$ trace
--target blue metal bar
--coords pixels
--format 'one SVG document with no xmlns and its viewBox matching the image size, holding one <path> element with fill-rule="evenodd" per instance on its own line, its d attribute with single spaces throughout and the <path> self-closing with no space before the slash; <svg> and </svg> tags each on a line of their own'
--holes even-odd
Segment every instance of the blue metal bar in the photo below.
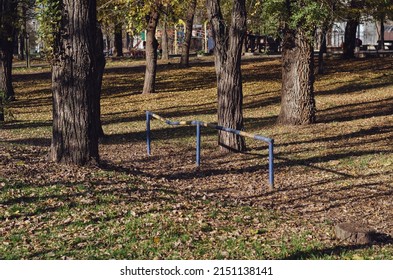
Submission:
<svg viewBox="0 0 393 280">
<path fill-rule="evenodd" d="M 151 115 L 149 111 L 146 111 L 146 133 L 147 149 L 147 153 L 150 157 L 151 153 L 151 132 L 150 125 Z"/>
<path fill-rule="evenodd" d="M 169 125 L 196 125 L 196 164 L 198 168 L 200 165 L 201 139 L 201 126 L 211 127 L 215 129 L 224 131 L 229 132 L 234 134 L 251 138 L 268 143 L 269 147 L 269 183 L 271 191 L 274 187 L 274 140 L 260 135 L 256 135 L 233 129 L 199 121 L 171 121 L 163 118 L 151 112 L 146 111 L 146 116 L 147 152 L 149 156 L 151 153 L 151 133 L 150 124 L 151 118 L 155 118 L 160 120 L 164 122 Z"/>
<path fill-rule="evenodd" d="M 201 135 L 201 126 L 200 122 L 197 122 L 196 125 L 196 164 L 198 168 L 200 165 L 200 157 Z"/>
<path fill-rule="evenodd" d="M 274 139 L 268 138 L 260 135 L 256 135 L 255 134 L 254 139 L 257 140 L 263 141 L 270 144 L 273 140 Z"/>
<path fill-rule="evenodd" d="M 272 138 L 271 141 L 269 143 L 269 182 L 271 190 L 274 188 L 274 141 Z"/>
</svg>

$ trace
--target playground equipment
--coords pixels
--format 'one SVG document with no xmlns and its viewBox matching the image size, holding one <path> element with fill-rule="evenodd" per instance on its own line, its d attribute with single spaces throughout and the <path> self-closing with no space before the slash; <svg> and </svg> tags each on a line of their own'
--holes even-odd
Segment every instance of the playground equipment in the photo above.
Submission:
<svg viewBox="0 0 393 280">
<path fill-rule="evenodd" d="M 196 164 L 198 168 L 200 165 L 201 137 L 201 126 L 208 127 L 218 130 L 224 131 L 238 135 L 250 138 L 268 143 L 269 155 L 269 181 L 270 189 L 273 189 L 274 185 L 274 140 L 260 135 L 247 133 L 246 132 L 224 127 L 213 124 L 195 120 L 191 121 L 171 121 L 164 118 L 150 111 L 146 111 L 146 132 L 147 150 L 147 154 L 151 156 L 151 128 L 150 124 L 152 118 L 162 121 L 169 125 L 175 126 L 179 125 L 183 125 L 196 126 Z"/>
</svg>

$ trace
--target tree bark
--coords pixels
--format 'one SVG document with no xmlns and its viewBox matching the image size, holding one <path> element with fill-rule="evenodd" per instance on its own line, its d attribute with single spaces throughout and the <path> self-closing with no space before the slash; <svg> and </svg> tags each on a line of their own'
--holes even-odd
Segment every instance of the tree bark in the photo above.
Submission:
<svg viewBox="0 0 393 280">
<path fill-rule="evenodd" d="M 120 57 L 124 56 L 123 55 L 123 46 L 122 27 L 122 23 L 116 23 L 115 26 L 114 40 L 115 52 L 115 56 Z"/>
<path fill-rule="evenodd" d="M 8 42 L 2 44 L 0 48 L 0 92 L 2 92 L 3 93 L 6 100 L 13 100 L 15 97 L 12 81 L 12 76 L 13 48 L 13 44 Z M 2 43 L 1 41 L 0 44 Z"/>
<path fill-rule="evenodd" d="M 164 20 L 163 25 L 162 36 L 162 40 L 161 44 L 162 54 L 161 59 L 164 60 L 168 60 L 169 58 L 169 54 L 168 39 L 167 26 L 167 22 L 168 21 Z"/>
<path fill-rule="evenodd" d="M 63 0 L 60 5 L 62 15 L 60 29 L 57 34 L 55 45 L 55 52 L 52 70 L 53 114 L 53 130 L 50 160 L 57 162 L 80 165 L 95 164 L 99 162 L 97 114 L 97 100 L 99 100 L 99 93 L 97 84 L 99 64 L 97 56 L 98 51 L 97 42 L 96 0 Z"/>
<path fill-rule="evenodd" d="M 345 28 L 344 40 L 343 47 L 343 57 L 347 59 L 353 58 L 355 57 L 356 39 L 357 28 L 359 23 L 360 15 L 359 10 L 364 9 L 364 1 L 360 0 L 351 0 L 349 3 L 348 19 Z"/>
<path fill-rule="evenodd" d="M 18 58 L 22 61 L 26 60 L 25 59 L 25 38 L 23 30 L 19 35 L 18 38 Z"/>
<path fill-rule="evenodd" d="M 108 35 L 106 38 L 106 46 L 108 57 L 111 53 L 111 41 Z"/>
<path fill-rule="evenodd" d="M 286 125 L 297 125 L 310 124 L 315 122 L 315 103 L 313 86 L 314 80 L 313 57 L 313 48 L 309 38 L 301 31 L 284 28 L 284 36 L 282 58 L 282 78 L 281 101 L 281 109 L 278 119 L 278 123 Z"/>
<path fill-rule="evenodd" d="M 146 18 L 147 23 L 146 46 L 146 65 L 144 85 L 143 92 L 144 94 L 149 93 L 155 93 L 155 85 L 157 65 L 157 58 L 158 42 L 155 36 L 158 23 L 159 19 L 159 15 L 158 11 L 152 11 Z"/>
<path fill-rule="evenodd" d="M 100 102 L 101 98 L 102 84 L 103 76 L 106 62 L 104 52 L 104 45 L 103 34 L 100 26 L 98 24 L 97 26 L 96 49 L 95 47 L 97 63 L 95 74 L 96 76 L 96 93 L 99 97 L 94 99 L 93 113 L 94 115 L 93 119 L 96 121 L 97 132 L 99 138 L 103 138 L 105 135 L 102 127 L 101 116 L 101 107 Z"/>
<path fill-rule="evenodd" d="M 12 73 L 13 53 L 14 43 L 16 32 L 16 21 L 17 1 L 13 0 L 0 0 L 0 27 L 1 25 L 0 34 L 0 92 L 3 92 L 5 99 L 10 100 L 14 100 L 14 91 L 12 81 Z"/>
<path fill-rule="evenodd" d="M 215 65 L 217 80 L 218 110 L 218 125 L 238 130 L 243 130 L 243 115 L 242 111 L 243 95 L 242 89 L 241 58 L 242 44 L 246 31 L 246 15 L 245 0 L 235 0 L 233 5 L 232 12 L 231 26 L 227 29 L 224 24 L 224 22 L 220 7 L 219 0 L 207 0 L 207 6 L 208 14 L 212 29 L 213 37 L 215 41 L 215 47 L 214 51 L 215 57 Z M 246 148 L 244 138 L 238 135 L 226 132 L 219 131 L 218 142 L 222 151 L 244 151 Z"/>
<path fill-rule="evenodd" d="M 384 32 L 385 34 L 384 21 L 384 17 L 381 17 L 380 22 L 380 33 L 379 48 L 380 50 L 384 50 L 385 39 Z"/>
<path fill-rule="evenodd" d="M 186 67 L 190 66 L 189 65 L 189 57 L 190 47 L 192 35 L 193 24 L 196 6 L 197 2 L 196 0 L 192 0 L 189 7 L 188 8 L 186 19 L 186 26 L 184 43 L 183 44 L 181 57 L 180 64 Z"/>
<path fill-rule="evenodd" d="M 3 122 L 5 120 L 4 115 L 4 102 L 5 104 L 4 98 L 1 92 L 0 93 L 0 122 Z"/>
<path fill-rule="evenodd" d="M 349 19 L 346 24 L 345 31 L 343 47 L 343 57 L 349 59 L 349 58 L 353 58 L 355 57 L 356 37 L 357 28 L 358 24 L 359 24 L 358 19 Z"/>
</svg>

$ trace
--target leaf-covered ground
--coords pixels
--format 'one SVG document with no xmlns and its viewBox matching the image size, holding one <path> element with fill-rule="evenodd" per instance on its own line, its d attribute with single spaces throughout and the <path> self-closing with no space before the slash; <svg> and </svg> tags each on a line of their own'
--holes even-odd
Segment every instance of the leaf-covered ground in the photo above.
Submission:
<svg viewBox="0 0 393 280">
<path fill-rule="evenodd" d="M 346 61 L 327 60 L 327 75 L 318 76 L 315 84 L 318 124 L 299 127 L 282 127 L 275 124 L 279 110 L 280 94 L 280 60 L 261 56 L 245 59 L 243 65 L 245 131 L 275 138 L 275 188 L 270 192 L 268 182 L 267 145 L 247 138 L 248 152 L 243 154 L 221 154 L 217 148 L 216 132 L 207 128 L 202 129 L 202 166 L 195 168 L 195 127 L 171 127 L 157 120 L 152 121 L 152 156 L 146 155 L 144 110 L 150 110 L 172 120 L 189 120 L 216 121 L 216 96 L 214 67 L 211 58 L 195 59 L 190 69 L 179 68 L 174 60 L 169 64 L 160 63 L 157 79 L 158 94 L 141 95 L 144 74 L 143 62 L 125 60 L 108 62 L 104 80 L 102 106 L 105 137 L 100 145 L 101 165 L 97 167 L 69 167 L 47 162 L 51 133 L 51 101 L 49 69 L 43 65 L 27 69 L 15 67 L 16 100 L 6 108 L 7 122 L 1 125 L 0 136 L 0 259 L 295 259 L 393 259 L 393 192 L 393 58 Z M 334 225 L 341 222 L 361 222 L 373 227 L 380 235 L 374 244 L 355 246 L 336 239 L 333 230 Z"/>
</svg>

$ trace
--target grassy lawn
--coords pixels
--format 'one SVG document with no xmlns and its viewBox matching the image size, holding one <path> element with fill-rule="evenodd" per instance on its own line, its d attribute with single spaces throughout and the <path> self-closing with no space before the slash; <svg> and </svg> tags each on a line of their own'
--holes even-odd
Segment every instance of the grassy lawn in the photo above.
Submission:
<svg viewBox="0 0 393 280">
<path fill-rule="evenodd" d="M 6 108 L 7 121 L 0 125 L 0 259 L 393 259 L 393 80 L 393 58 L 370 59 L 347 61 L 327 60 L 327 75 L 317 76 L 315 85 L 317 109 L 317 124 L 298 127 L 284 127 L 275 124 L 280 104 L 280 60 L 261 56 L 244 59 L 243 67 L 245 131 L 275 138 L 276 189 L 268 191 L 267 144 L 247 139 L 248 152 L 240 154 L 223 154 L 218 151 L 216 132 L 202 127 L 202 166 L 195 168 L 195 127 L 171 127 L 157 120 L 152 121 L 152 156 L 146 155 L 144 110 L 149 110 L 172 120 L 187 120 L 216 121 L 216 80 L 212 58 L 194 59 L 191 68 L 181 69 L 174 59 L 168 63 L 160 62 L 157 77 L 157 94 L 141 95 L 144 75 L 143 61 L 108 61 L 103 83 L 102 118 L 106 135 L 100 144 L 101 165 L 89 167 L 62 166 L 47 161 L 51 135 L 51 97 L 49 68 L 41 64 L 26 70 L 20 66 L 15 69 L 15 88 L 17 100 Z M 361 222 L 375 229 L 381 237 L 377 242 L 365 245 L 354 245 L 335 239 L 334 225 L 343 222 Z"/>
</svg>

